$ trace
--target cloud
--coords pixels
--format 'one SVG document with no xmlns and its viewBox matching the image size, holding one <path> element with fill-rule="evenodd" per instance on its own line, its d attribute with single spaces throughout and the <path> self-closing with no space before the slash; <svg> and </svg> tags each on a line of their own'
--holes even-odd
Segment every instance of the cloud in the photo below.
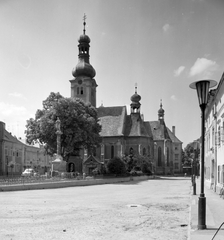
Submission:
<svg viewBox="0 0 224 240">
<path fill-rule="evenodd" d="M 171 98 L 171 100 L 176 101 L 177 99 L 175 95 L 172 95 Z"/>
<path fill-rule="evenodd" d="M 0 117 L 1 115 L 6 116 L 13 116 L 17 117 L 23 115 L 27 115 L 28 113 L 26 108 L 22 106 L 17 106 L 15 105 L 2 102 L 0 102 L 0 113 L 1 111 Z"/>
<path fill-rule="evenodd" d="M 27 100 L 27 98 L 20 93 L 15 92 L 13 93 L 9 93 L 9 96 L 11 96 L 22 99 Z"/>
<path fill-rule="evenodd" d="M 185 67 L 186 66 L 180 66 L 179 68 L 174 71 L 174 76 L 177 77 L 178 76 L 184 71 Z"/>
<path fill-rule="evenodd" d="M 191 77 L 197 75 L 202 75 L 204 77 L 210 77 L 214 71 L 216 71 L 218 68 L 218 64 L 214 61 L 204 58 L 198 58 L 192 67 L 191 67 L 189 75 Z"/>
<path fill-rule="evenodd" d="M 165 24 L 163 27 L 163 31 L 166 32 L 171 28 L 169 24 Z"/>
</svg>

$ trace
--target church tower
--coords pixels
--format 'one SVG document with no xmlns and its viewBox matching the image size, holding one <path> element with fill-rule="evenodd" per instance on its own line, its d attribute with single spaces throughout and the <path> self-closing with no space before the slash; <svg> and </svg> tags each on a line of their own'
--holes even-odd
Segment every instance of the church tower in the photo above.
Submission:
<svg viewBox="0 0 224 240">
<path fill-rule="evenodd" d="M 86 15 L 84 15 L 83 29 L 83 33 L 79 38 L 78 43 L 79 41 L 78 50 L 79 51 L 78 58 L 78 63 L 74 69 L 73 67 L 72 74 L 74 77 L 74 79 L 70 80 L 71 84 L 71 97 L 74 98 L 79 98 L 83 100 L 84 102 L 89 103 L 93 106 L 96 107 L 96 89 L 97 85 L 95 80 L 94 78 L 96 74 L 95 70 L 90 63 L 89 60 L 90 57 L 89 52 L 90 44 L 89 46 L 90 40 L 89 36 L 85 34 L 86 30 L 85 29 L 86 21 L 85 23 L 86 17 Z"/>
<path fill-rule="evenodd" d="M 161 99 L 160 108 L 158 111 L 158 119 L 160 123 L 164 123 L 164 112 L 165 112 L 163 108 L 162 107 L 162 101 Z"/>
<path fill-rule="evenodd" d="M 137 84 L 135 87 L 135 94 L 131 96 L 131 99 L 132 103 L 130 104 L 131 110 L 131 114 L 136 113 L 140 114 L 140 112 L 141 102 L 140 104 L 141 97 L 138 93 L 137 95 Z"/>
</svg>

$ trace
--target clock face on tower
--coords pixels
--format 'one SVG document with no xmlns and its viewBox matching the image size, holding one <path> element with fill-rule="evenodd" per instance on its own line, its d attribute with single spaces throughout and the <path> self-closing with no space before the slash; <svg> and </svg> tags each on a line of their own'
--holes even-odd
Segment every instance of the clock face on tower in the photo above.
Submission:
<svg viewBox="0 0 224 240">
<path fill-rule="evenodd" d="M 80 84 L 82 84 L 82 80 L 80 80 L 82 79 L 78 80 L 78 84 L 82 85 Z"/>
</svg>

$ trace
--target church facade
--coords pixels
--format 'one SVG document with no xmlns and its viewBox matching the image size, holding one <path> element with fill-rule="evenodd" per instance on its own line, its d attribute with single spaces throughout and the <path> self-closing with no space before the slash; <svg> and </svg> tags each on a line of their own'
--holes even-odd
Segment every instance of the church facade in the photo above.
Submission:
<svg viewBox="0 0 224 240">
<path fill-rule="evenodd" d="M 137 92 L 137 87 L 135 87 L 135 92 L 130 99 L 130 114 L 127 114 L 127 106 L 111 106 L 107 107 L 101 106 L 97 108 L 98 116 L 102 129 L 100 134 L 101 138 L 101 146 L 97 148 L 94 155 L 88 156 L 86 151 L 82 150 L 78 156 L 71 157 L 68 162 L 68 171 L 75 171 L 84 172 L 90 176 L 93 170 L 94 169 L 100 166 L 112 158 L 117 157 L 121 158 L 130 154 L 147 158 L 152 165 L 152 170 L 157 174 L 166 174 L 181 173 L 181 160 L 182 142 L 175 136 L 175 132 L 168 129 L 165 124 L 164 117 L 164 111 L 161 104 L 158 113 L 158 121 L 145 121 L 141 112 L 141 97 Z M 90 45 L 90 38 L 85 34 L 85 21 L 83 33 L 79 38 L 78 51 L 78 63 L 72 72 L 74 78 L 70 80 L 71 86 L 71 97 L 76 98 L 80 98 L 85 102 L 89 103 L 96 108 L 96 92 L 97 84 L 95 79 L 96 71 L 90 63 L 90 57 L 89 53 Z"/>
</svg>

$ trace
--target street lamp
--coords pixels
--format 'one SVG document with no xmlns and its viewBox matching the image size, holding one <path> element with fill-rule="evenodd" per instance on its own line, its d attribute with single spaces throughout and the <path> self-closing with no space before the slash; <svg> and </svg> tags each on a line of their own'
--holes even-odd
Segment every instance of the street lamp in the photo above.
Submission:
<svg viewBox="0 0 224 240">
<path fill-rule="evenodd" d="M 199 198 L 198 203 L 198 229 L 206 229 L 206 200 L 204 192 L 204 146 L 205 126 L 205 111 L 208 101 L 208 94 L 209 88 L 215 87 L 217 84 L 217 82 L 213 80 L 200 80 L 195 82 L 191 83 L 189 87 L 197 90 L 197 93 L 202 116 L 201 119 L 201 166 L 200 170 L 201 182 L 201 189 Z"/>
</svg>

